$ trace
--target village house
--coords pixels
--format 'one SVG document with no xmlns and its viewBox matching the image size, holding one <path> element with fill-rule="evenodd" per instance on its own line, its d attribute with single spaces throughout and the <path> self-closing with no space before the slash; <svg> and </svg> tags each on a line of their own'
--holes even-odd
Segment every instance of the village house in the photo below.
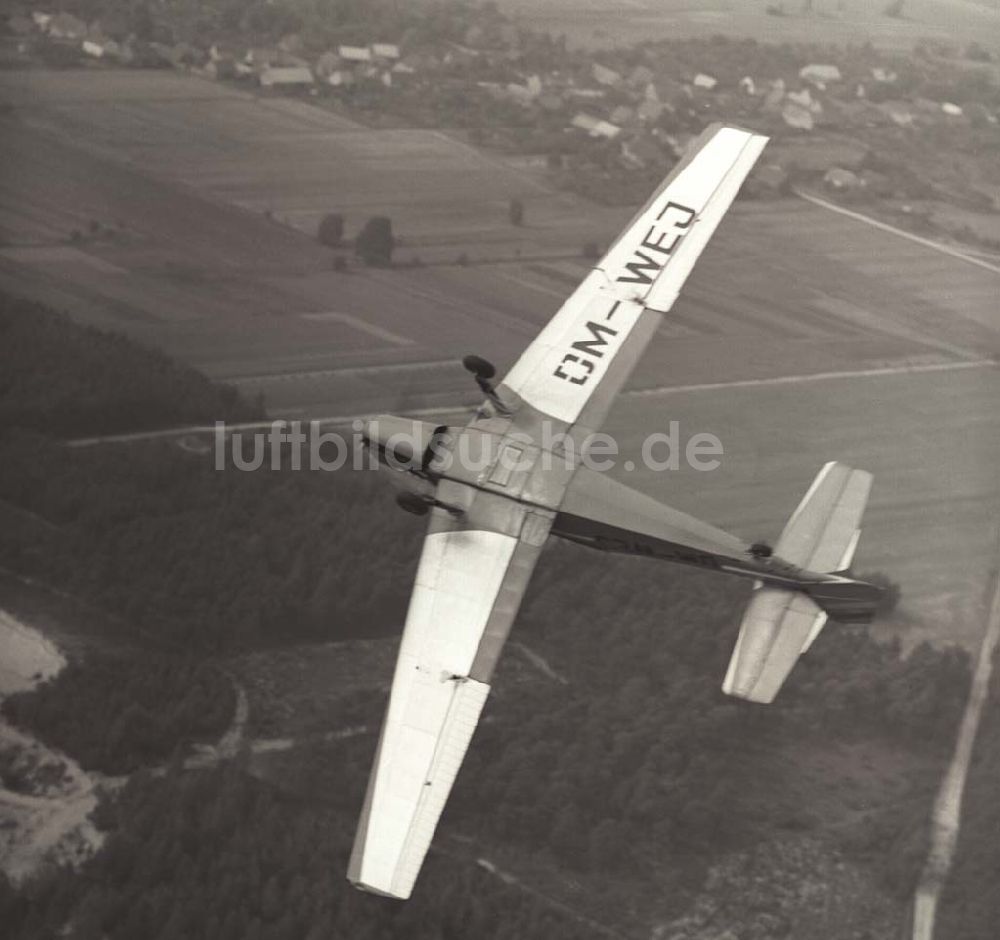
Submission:
<svg viewBox="0 0 1000 940">
<path fill-rule="evenodd" d="M 268 66 L 262 70 L 258 77 L 261 87 L 307 87 L 314 85 L 314 77 L 310 69 L 306 66 Z"/>
<path fill-rule="evenodd" d="M 593 79 L 599 84 L 610 87 L 617 87 L 621 85 L 623 80 L 621 74 L 614 70 L 597 63 L 592 64 L 591 72 Z"/>
<path fill-rule="evenodd" d="M 84 39 L 80 47 L 83 53 L 93 58 L 100 59 L 107 58 L 124 60 L 128 57 L 123 48 L 118 42 L 111 38 L 98 36 Z"/>
<path fill-rule="evenodd" d="M 821 89 L 825 88 L 829 84 L 841 81 L 842 77 L 839 69 L 836 65 L 820 64 L 810 64 L 800 69 L 799 76 L 802 80 L 810 83 Z"/>
<path fill-rule="evenodd" d="M 622 129 L 607 121 L 580 111 L 571 121 L 571 127 L 585 131 L 590 137 L 603 137 L 607 139 L 615 139 L 620 133 Z"/>
<path fill-rule="evenodd" d="M 370 63 L 372 58 L 372 53 L 369 47 L 341 45 L 337 51 L 341 59 L 346 63 Z"/>
</svg>

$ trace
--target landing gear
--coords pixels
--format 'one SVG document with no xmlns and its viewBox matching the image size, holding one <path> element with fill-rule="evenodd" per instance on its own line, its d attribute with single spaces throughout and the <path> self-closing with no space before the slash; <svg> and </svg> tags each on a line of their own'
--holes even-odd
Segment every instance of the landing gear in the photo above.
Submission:
<svg viewBox="0 0 1000 940">
<path fill-rule="evenodd" d="M 494 365 L 487 360 L 475 355 L 466 355 L 462 361 L 464 368 L 473 375 L 479 388 L 488 398 L 500 414 L 507 416 L 511 415 L 511 410 L 499 397 L 491 381 L 495 377 L 496 371 Z"/>
</svg>

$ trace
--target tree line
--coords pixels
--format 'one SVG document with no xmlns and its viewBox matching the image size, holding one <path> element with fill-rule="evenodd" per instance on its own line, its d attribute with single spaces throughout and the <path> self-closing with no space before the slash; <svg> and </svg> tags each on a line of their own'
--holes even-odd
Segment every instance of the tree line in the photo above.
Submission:
<svg viewBox="0 0 1000 940">
<path fill-rule="evenodd" d="M 213 383 L 200 373 L 178 363 L 158 351 L 137 345 L 125 336 L 76 324 L 68 317 L 40 303 L 0 292 L 0 433 L 13 427 L 69 437 L 116 433 L 223 420 L 233 422 L 263 418 L 262 408 L 241 398 L 233 388 Z"/>
<path fill-rule="evenodd" d="M 85 769 L 120 775 L 165 762 L 176 752 L 194 743 L 215 741 L 225 730 L 233 715 L 234 694 L 230 683 L 216 667 L 193 659 L 166 655 L 160 650 L 90 652 L 85 658 L 73 660 L 56 676 L 35 689 L 10 696 L 3 701 L 3 714 L 8 720 L 31 731 L 47 743 L 74 757 Z"/>
</svg>

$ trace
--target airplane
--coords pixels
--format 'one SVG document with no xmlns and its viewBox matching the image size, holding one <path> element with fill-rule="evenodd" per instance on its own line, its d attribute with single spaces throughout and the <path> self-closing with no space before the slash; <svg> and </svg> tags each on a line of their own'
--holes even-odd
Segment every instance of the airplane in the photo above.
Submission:
<svg viewBox="0 0 1000 940">
<path fill-rule="evenodd" d="M 552 535 L 601 550 L 652 557 L 753 579 L 754 588 L 721 690 L 758 704 L 772 702 L 798 658 L 807 651 L 829 617 L 842 622 L 870 622 L 878 604 L 881 588 L 853 578 L 849 573 L 872 475 L 832 461 L 823 467 L 774 546 L 747 542 L 657 501 L 585 465 L 581 446 L 599 427 L 768 140 L 744 129 L 714 124 L 705 131 L 498 385 L 490 362 L 472 355 L 464 360 L 486 398 L 466 426 L 455 428 L 386 415 L 369 421 L 363 435 L 373 452 L 413 483 L 398 499 L 402 508 L 430 516 L 381 733 L 349 863 L 348 880 L 360 889 L 402 900 L 410 896 L 490 689 L 491 678 L 546 540 Z M 476 460 L 450 460 L 464 448 Z"/>
</svg>

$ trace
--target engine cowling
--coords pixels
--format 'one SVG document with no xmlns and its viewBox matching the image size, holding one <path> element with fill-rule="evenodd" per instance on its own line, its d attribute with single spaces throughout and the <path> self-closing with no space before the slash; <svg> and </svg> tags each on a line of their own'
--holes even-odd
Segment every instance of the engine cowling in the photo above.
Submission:
<svg viewBox="0 0 1000 940">
<path fill-rule="evenodd" d="M 379 457 L 395 470 L 425 471 L 435 452 L 435 448 L 447 430 L 446 426 L 390 415 L 380 415 L 366 422 L 363 432 L 364 440 L 378 452 Z"/>
</svg>

